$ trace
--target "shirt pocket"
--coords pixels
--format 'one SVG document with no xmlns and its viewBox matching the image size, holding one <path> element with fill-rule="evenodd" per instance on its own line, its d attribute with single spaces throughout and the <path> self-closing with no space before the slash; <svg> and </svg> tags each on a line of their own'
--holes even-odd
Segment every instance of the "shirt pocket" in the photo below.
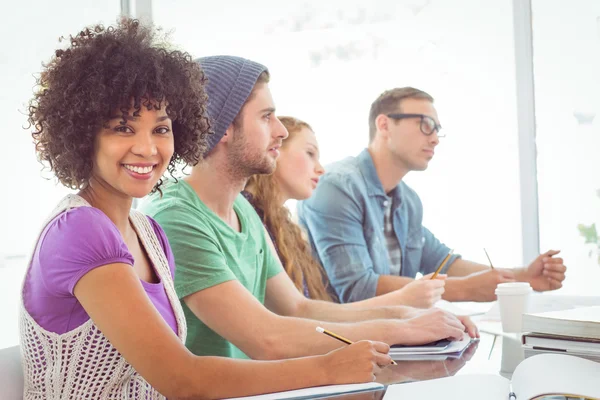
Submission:
<svg viewBox="0 0 600 400">
<path fill-rule="evenodd" d="M 388 251 L 386 238 L 382 227 L 374 228 L 372 225 L 364 229 L 365 240 L 373 270 L 376 274 L 384 274 L 386 275 L 390 273 L 389 255 Z M 358 261 L 362 263 L 363 259 Z"/>
</svg>

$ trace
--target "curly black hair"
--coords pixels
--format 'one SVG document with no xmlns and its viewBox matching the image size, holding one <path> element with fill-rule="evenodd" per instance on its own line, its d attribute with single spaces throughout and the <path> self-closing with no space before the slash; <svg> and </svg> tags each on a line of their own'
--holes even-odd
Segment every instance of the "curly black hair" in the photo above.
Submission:
<svg viewBox="0 0 600 400">
<path fill-rule="evenodd" d="M 62 184 L 73 189 L 82 189 L 91 177 L 94 140 L 96 135 L 110 119 L 115 110 L 120 110 L 124 118 L 133 108 L 133 115 L 137 115 L 142 107 L 150 108 L 166 104 L 166 111 L 172 121 L 174 137 L 174 153 L 167 169 L 172 177 L 178 163 L 197 164 L 206 148 L 206 136 L 211 128 L 205 111 L 207 96 L 204 89 L 206 79 L 200 67 L 188 53 L 175 50 L 170 50 L 159 30 L 144 26 L 136 20 L 122 18 L 116 25 L 105 28 L 101 25 L 86 28 L 74 36 L 69 36 L 70 44 L 66 49 L 56 50 L 52 59 L 43 69 L 37 81 L 39 89 L 29 103 L 28 121 L 34 129 L 32 133 L 39 161 L 47 164 Z M 157 191 L 162 183 L 161 178 L 152 191 Z"/>
</svg>

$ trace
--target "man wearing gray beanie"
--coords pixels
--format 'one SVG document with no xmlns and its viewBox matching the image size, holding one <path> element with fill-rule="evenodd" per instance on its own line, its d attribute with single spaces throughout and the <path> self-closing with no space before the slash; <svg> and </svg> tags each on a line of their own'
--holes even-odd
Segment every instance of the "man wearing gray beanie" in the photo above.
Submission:
<svg viewBox="0 0 600 400">
<path fill-rule="evenodd" d="M 246 59 L 229 56 L 204 57 L 198 60 L 207 78 L 208 114 L 213 130 L 204 159 L 192 169 L 191 175 L 165 187 L 162 196 L 154 195 L 143 209 L 162 226 L 169 240 L 176 262 L 175 288 L 182 303 L 188 328 L 186 345 L 194 354 L 261 359 L 281 359 L 325 353 L 339 347 L 339 342 L 313 332 L 318 325 L 355 340 L 366 339 L 383 341 L 389 344 L 419 344 L 446 338 L 462 338 L 465 330 L 475 337 L 478 330 L 468 318 L 455 316 L 439 309 L 420 311 L 404 306 L 367 309 L 307 299 L 297 289 L 282 267 L 260 219 L 248 201 L 240 193 L 251 175 L 273 173 L 281 142 L 287 137 L 287 131 L 275 116 L 275 107 L 268 85 L 269 75 L 265 66 Z M 373 349 L 378 353 L 388 353 L 389 347 L 377 343 Z M 391 360 L 382 354 L 382 366 Z"/>
<path fill-rule="evenodd" d="M 209 136 L 207 153 L 214 149 L 245 104 L 260 76 L 262 82 L 268 82 L 268 71 L 266 67 L 256 62 L 239 57 L 225 56 L 212 56 L 197 59 L 208 79 L 206 90 L 209 95 L 208 106 L 208 112 L 214 134 Z"/>
</svg>

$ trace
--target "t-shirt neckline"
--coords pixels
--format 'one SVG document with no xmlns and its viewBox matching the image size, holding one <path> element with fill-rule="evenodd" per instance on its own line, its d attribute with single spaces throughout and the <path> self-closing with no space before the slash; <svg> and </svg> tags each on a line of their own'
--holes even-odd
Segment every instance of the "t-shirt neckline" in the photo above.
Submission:
<svg viewBox="0 0 600 400">
<path fill-rule="evenodd" d="M 240 197 L 243 197 L 240 192 L 236 198 L 233 205 L 234 212 L 236 213 L 240 226 L 240 231 L 236 231 L 201 200 L 194 189 L 189 183 L 182 179 L 180 180 L 184 185 L 188 195 L 193 197 L 193 203 L 195 204 L 203 211 L 210 214 L 226 231 L 241 237 L 246 237 L 248 234 L 248 222 L 239 206 Z"/>
</svg>

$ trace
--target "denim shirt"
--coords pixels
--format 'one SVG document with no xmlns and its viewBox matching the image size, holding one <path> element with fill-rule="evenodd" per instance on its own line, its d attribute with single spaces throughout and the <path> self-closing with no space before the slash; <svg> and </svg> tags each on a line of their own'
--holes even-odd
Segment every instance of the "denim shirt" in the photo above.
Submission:
<svg viewBox="0 0 600 400">
<path fill-rule="evenodd" d="M 328 166 L 311 198 L 298 203 L 298 219 L 307 231 L 313 249 L 326 271 L 332 285 L 342 302 L 351 302 L 375 297 L 379 275 L 390 275 L 390 266 L 384 231 L 384 213 L 386 196 L 369 152 L 365 149 L 356 157 L 350 157 Z M 422 204 L 416 192 L 402 181 L 390 194 L 393 198 L 393 227 L 401 247 L 401 275 L 414 278 L 417 272 L 427 274 L 435 271 L 450 249 L 439 241 L 428 229 L 422 226 L 423 210 Z M 444 273 L 459 255 L 453 255 L 442 271 Z"/>
</svg>

